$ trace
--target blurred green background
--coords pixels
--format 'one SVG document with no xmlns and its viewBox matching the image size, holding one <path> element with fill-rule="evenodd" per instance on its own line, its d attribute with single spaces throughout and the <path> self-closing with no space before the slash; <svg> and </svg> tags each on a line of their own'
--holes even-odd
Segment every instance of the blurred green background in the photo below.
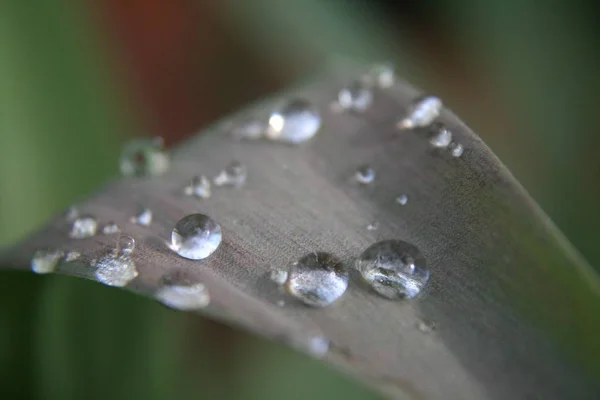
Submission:
<svg viewBox="0 0 600 400">
<path fill-rule="evenodd" d="M 443 0 L 431 1 L 206 0 L 202 1 L 89 0 L 6 0 L 0 6 L 0 245 L 9 245 L 33 231 L 54 214 L 91 193 L 116 174 L 119 148 L 130 136 L 163 135 L 170 146 L 220 116 L 300 78 L 336 53 L 377 61 L 395 61 L 399 74 L 439 97 L 481 135 L 593 266 L 600 265 L 600 248 L 596 245 L 600 198 L 597 180 L 600 170 L 596 113 L 599 84 L 597 11 L 576 2 L 548 2 L 543 8 L 534 0 L 494 1 Z M 230 399 L 377 399 L 363 386 L 297 353 L 206 320 L 167 310 L 148 300 L 82 280 L 3 271 L 0 281 L 0 398 L 105 399 L 225 398 Z"/>
</svg>

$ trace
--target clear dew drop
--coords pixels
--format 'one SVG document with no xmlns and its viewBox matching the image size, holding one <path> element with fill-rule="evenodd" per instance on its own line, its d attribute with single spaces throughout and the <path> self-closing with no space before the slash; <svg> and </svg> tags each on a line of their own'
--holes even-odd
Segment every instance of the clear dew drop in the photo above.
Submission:
<svg viewBox="0 0 600 400">
<path fill-rule="evenodd" d="M 397 125 L 399 129 L 409 129 L 419 127 L 425 127 L 430 125 L 439 115 L 443 106 L 442 102 L 439 98 L 432 96 L 426 96 L 418 98 L 410 105 L 406 116 Z"/>
<path fill-rule="evenodd" d="M 206 215 L 200 214 L 191 214 L 178 221 L 171 235 L 171 249 L 184 258 L 195 260 L 200 260 L 208 257 L 219 247 L 222 238 L 221 227 L 216 222 Z"/>
<path fill-rule="evenodd" d="M 64 252 L 61 250 L 38 250 L 34 255 L 31 260 L 31 268 L 33 272 L 40 274 L 44 274 L 54 272 L 59 261 L 64 256 Z"/>
<path fill-rule="evenodd" d="M 73 206 L 70 206 L 65 213 L 65 219 L 69 222 L 71 222 L 78 218 L 80 214 L 79 209 Z"/>
<path fill-rule="evenodd" d="M 247 167 L 239 162 L 237 161 L 233 161 L 213 179 L 213 183 L 218 187 L 223 186 L 241 187 L 246 181 L 247 177 Z"/>
<path fill-rule="evenodd" d="M 81 255 L 82 254 L 76 251 L 68 251 L 64 259 L 65 262 L 72 262 L 77 260 Z"/>
<path fill-rule="evenodd" d="M 233 128 L 231 132 L 234 137 L 240 139 L 252 140 L 256 140 L 261 138 L 265 136 L 268 129 L 267 125 L 264 121 L 257 119 L 246 119 L 238 122 Z"/>
<path fill-rule="evenodd" d="M 367 225 L 367 230 L 372 231 L 379 229 L 379 222 L 375 221 Z"/>
<path fill-rule="evenodd" d="M 120 158 L 120 169 L 123 176 L 130 177 L 157 176 L 163 175 L 169 169 L 169 157 L 164 148 L 164 143 L 161 137 L 156 137 L 152 139 L 134 139 L 124 146 Z"/>
<path fill-rule="evenodd" d="M 387 89 L 393 86 L 395 82 L 395 71 L 393 65 L 389 64 L 377 64 L 372 67 L 368 72 L 365 78 L 369 83 L 382 89 Z"/>
<path fill-rule="evenodd" d="M 435 328 L 435 324 L 433 323 L 428 323 L 424 321 L 420 320 L 419 320 L 416 325 L 418 330 L 423 333 L 431 333 Z"/>
<path fill-rule="evenodd" d="M 370 107 L 373 101 L 373 93 L 370 86 L 362 80 L 355 80 L 347 86 L 340 90 L 338 94 L 338 103 L 343 110 L 350 110 L 358 112 L 364 112 Z"/>
<path fill-rule="evenodd" d="M 267 138 L 272 140 L 294 144 L 298 144 L 306 141 L 312 138 L 319 130 L 322 124 L 321 117 L 317 109 L 308 100 L 300 98 L 294 98 L 270 115 L 266 134 Z"/>
<path fill-rule="evenodd" d="M 406 194 L 402 194 L 396 198 L 396 202 L 401 205 L 403 206 L 407 204 L 408 202 L 408 197 Z"/>
<path fill-rule="evenodd" d="M 347 289 L 349 278 L 349 273 L 340 260 L 333 256 L 327 253 L 320 252 L 318 253 L 311 253 L 303 257 L 293 264 L 289 272 L 288 278 L 285 284 L 285 288 L 287 292 L 307 305 L 315 307 L 325 307 L 331 304 L 341 297 Z"/>
<path fill-rule="evenodd" d="M 97 231 L 98 225 L 96 218 L 92 216 L 80 216 L 75 219 L 72 224 L 71 230 L 69 236 L 74 239 L 82 239 L 91 237 L 95 235 Z"/>
<path fill-rule="evenodd" d="M 452 133 L 443 123 L 437 123 L 431 126 L 429 133 L 430 137 L 429 141 L 432 145 L 437 148 L 445 148 L 449 146 L 452 140 Z"/>
<path fill-rule="evenodd" d="M 322 336 L 313 336 L 309 341 L 308 347 L 308 351 L 312 356 L 320 358 L 325 356 L 329 352 L 330 341 L 326 338 Z"/>
<path fill-rule="evenodd" d="M 120 228 L 117 224 L 113 222 L 109 222 L 103 227 L 102 232 L 103 234 L 108 235 L 118 233 L 120 232 Z"/>
<path fill-rule="evenodd" d="M 376 292 L 384 297 L 392 299 L 410 299 L 416 297 L 423 289 L 429 278 L 429 273 L 426 267 L 424 258 L 416 247 L 406 242 L 398 240 L 385 240 L 376 243 L 366 249 L 356 261 L 356 266 L 365 280 Z"/>
<path fill-rule="evenodd" d="M 152 221 L 153 215 L 151 210 L 147 208 L 143 208 L 134 216 L 130 219 L 130 222 L 140 225 L 144 226 L 148 226 L 150 225 Z"/>
<path fill-rule="evenodd" d="M 356 170 L 355 175 L 355 180 L 359 183 L 364 184 L 368 184 L 374 181 L 376 176 L 376 174 L 375 170 L 371 167 L 367 165 L 362 165 Z"/>
<path fill-rule="evenodd" d="M 125 235 L 124 235 L 119 238 L 116 250 L 116 255 L 122 255 L 127 256 L 131 254 L 132 254 L 135 249 L 135 244 L 136 246 L 135 240 L 133 237 Z"/>
<path fill-rule="evenodd" d="M 457 142 L 454 141 L 450 143 L 448 147 L 453 157 L 461 157 L 464 151 L 464 149 L 463 145 Z"/>
<path fill-rule="evenodd" d="M 269 279 L 278 285 L 284 285 L 288 278 L 288 272 L 284 270 L 278 269 L 271 269 L 268 273 L 268 275 Z"/>
<path fill-rule="evenodd" d="M 183 311 L 189 311 L 203 308 L 209 305 L 210 301 L 209 293 L 205 286 L 199 282 L 195 284 L 170 284 L 162 286 L 155 294 L 156 299 L 164 305 L 170 308 Z"/>
<path fill-rule="evenodd" d="M 207 199 L 211 197 L 211 187 L 210 180 L 206 176 L 203 175 L 199 176 L 195 176 L 187 186 L 185 186 L 183 191 L 185 195 L 190 196 L 194 196 L 200 198 Z"/>
<path fill-rule="evenodd" d="M 117 255 L 113 253 L 110 253 L 98 259 L 95 263 L 95 275 L 99 282 L 103 283 L 110 286 L 123 287 L 138 276 L 138 272 L 135 264 L 133 260 L 129 255 L 123 254 Z"/>
</svg>

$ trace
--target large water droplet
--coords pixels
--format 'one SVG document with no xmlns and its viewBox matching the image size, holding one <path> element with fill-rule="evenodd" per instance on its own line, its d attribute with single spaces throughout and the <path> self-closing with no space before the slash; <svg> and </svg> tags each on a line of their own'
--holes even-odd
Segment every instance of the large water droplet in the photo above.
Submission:
<svg viewBox="0 0 600 400">
<path fill-rule="evenodd" d="M 33 272 L 40 274 L 44 274 L 54 272 L 59 261 L 64 256 L 64 252 L 60 250 L 38 250 L 32 258 L 31 263 L 31 268 Z"/>
<path fill-rule="evenodd" d="M 402 194 L 396 198 L 396 202 L 401 205 L 406 205 L 408 201 L 408 197 L 406 194 Z"/>
<path fill-rule="evenodd" d="M 373 93 L 371 87 L 362 80 L 356 80 L 351 83 L 340 91 L 338 95 L 338 102 L 342 109 L 360 112 L 366 111 L 371 105 L 373 101 Z"/>
<path fill-rule="evenodd" d="M 442 102 L 439 98 L 432 96 L 418 97 L 409 107 L 407 114 L 404 119 L 399 122 L 397 126 L 401 129 L 409 129 L 417 127 L 422 127 L 429 126 L 440 114 L 442 107 Z"/>
<path fill-rule="evenodd" d="M 102 232 L 103 234 L 108 235 L 118 233 L 120 232 L 120 227 L 115 223 L 111 221 L 111 222 L 108 223 L 103 227 Z"/>
<path fill-rule="evenodd" d="M 459 143 L 453 141 L 453 142 L 450 143 L 448 147 L 450 149 L 452 156 L 457 157 L 463 156 L 462 155 L 464 151 L 464 147 Z"/>
<path fill-rule="evenodd" d="M 311 253 L 303 257 L 292 265 L 288 277 L 285 287 L 288 293 L 310 306 L 317 307 L 324 307 L 329 305 L 341 297 L 347 289 L 349 278 L 349 273 L 340 260 L 333 256 L 327 253 L 320 252 L 318 253 Z"/>
<path fill-rule="evenodd" d="M 74 239 L 81 239 L 91 237 L 95 235 L 97 231 L 98 224 L 96 219 L 92 216 L 82 216 L 74 219 L 72 226 L 69 236 Z"/>
<path fill-rule="evenodd" d="M 301 98 L 296 98 L 291 100 L 278 110 L 271 114 L 269 121 L 269 127 L 266 134 L 269 139 L 295 144 L 301 143 L 310 139 L 317 133 L 321 126 L 321 118 L 319 113 L 309 101 Z"/>
<path fill-rule="evenodd" d="M 124 146 L 120 159 L 120 165 L 121 173 L 127 177 L 156 176 L 162 175 L 169 169 L 169 158 L 164 149 L 164 144 L 162 138 L 158 137 L 151 139 L 134 139 Z"/>
<path fill-rule="evenodd" d="M 200 214 L 191 214 L 181 219 L 176 225 L 172 232 L 171 239 L 172 243 L 171 247 L 176 253 L 185 258 L 196 260 L 204 259 L 209 256 L 217 249 L 221 242 L 222 237 L 221 228 L 216 222 L 206 215 Z"/>
<path fill-rule="evenodd" d="M 356 170 L 355 175 L 355 180 L 360 183 L 363 184 L 368 184 L 374 181 L 376 174 L 375 170 L 371 167 L 367 165 L 362 165 Z"/>
<path fill-rule="evenodd" d="M 135 264 L 131 257 L 125 254 L 117 255 L 111 253 L 99 258 L 95 264 L 96 269 L 95 274 L 98 281 L 110 286 L 122 287 L 127 285 L 132 280 L 138 276 L 138 272 Z"/>
<path fill-rule="evenodd" d="M 356 261 L 356 266 L 366 281 L 378 294 L 391 299 L 411 299 L 419 294 L 429 279 L 429 273 L 425 265 L 425 259 L 415 246 L 400 240 L 385 240 L 376 243 L 366 249 Z"/>
<path fill-rule="evenodd" d="M 207 306 L 210 302 L 209 292 L 204 285 L 200 283 L 194 284 L 168 284 L 161 287 L 155 294 L 156 299 L 166 306 L 173 309 L 185 311 L 189 311 L 203 308 Z"/>
<path fill-rule="evenodd" d="M 267 124 L 263 121 L 258 119 L 247 119 L 239 122 L 235 125 L 232 131 L 233 136 L 240 139 L 254 140 L 259 139 L 266 135 L 268 128 Z"/>
<path fill-rule="evenodd" d="M 430 129 L 429 133 L 430 137 L 429 142 L 435 147 L 439 148 L 443 148 L 448 147 L 452 140 L 452 133 L 444 124 L 440 123 L 435 123 Z"/>
<path fill-rule="evenodd" d="M 395 82 L 395 74 L 394 67 L 390 64 L 377 64 L 372 67 L 368 72 L 364 78 L 371 84 L 380 88 L 385 89 L 389 88 L 393 86 Z"/>
<path fill-rule="evenodd" d="M 238 187 L 242 186 L 245 182 L 247 178 L 247 167 L 239 162 L 237 161 L 233 161 L 212 180 L 216 186 L 231 186 Z"/>
<path fill-rule="evenodd" d="M 194 196 L 200 198 L 206 199 L 211 197 L 211 187 L 209 179 L 206 176 L 202 175 L 200 176 L 195 176 L 191 181 L 184 189 L 184 194 L 188 196 Z"/>
<path fill-rule="evenodd" d="M 278 285 L 284 285 L 288 278 L 288 272 L 284 270 L 278 269 L 271 269 L 268 274 L 270 280 L 277 284 Z"/>
<path fill-rule="evenodd" d="M 144 226 L 148 226 L 150 225 L 152 221 L 153 215 L 151 210 L 147 208 L 142 208 L 137 214 L 130 219 L 130 222 L 140 225 Z"/>
</svg>

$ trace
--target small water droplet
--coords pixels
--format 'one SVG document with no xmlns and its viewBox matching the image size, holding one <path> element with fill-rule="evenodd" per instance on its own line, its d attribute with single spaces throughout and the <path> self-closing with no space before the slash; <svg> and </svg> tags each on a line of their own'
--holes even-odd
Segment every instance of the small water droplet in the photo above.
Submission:
<svg viewBox="0 0 600 400">
<path fill-rule="evenodd" d="M 184 189 L 184 194 L 188 196 L 194 196 L 200 198 L 206 199 L 211 197 L 211 187 L 209 179 L 206 176 L 202 175 L 200 176 L 195 176 L 191 181 Z"/>
<path fill-rule="evenodd" d="M 383 89 L 389 88 L 393 86 L 395 82 L 395 73 L 393 65 L 384 63 L 375 65 L 370 69 L 366 76 L 366 80 L 371 84 Z"/>
<path fill-rule="evenodd" d="M 329 305 L 341 297 L 347 289 L 349 278 L 349 273 L 340 260 L 333 256 L 327 253 L 320 252 L 318 253 L 311 253 L 303 257 L 293 264 L 288 276 L 285 286 L 286 291 L 309 306 L 318 307 L 324 307 Z"/>
<path fill-rule="evenodd" d="M 268 128 L 267 124 L 263 121 L 258 119 L 246 119 L 237 123 L 232 130 L 232 135 L 237 138 L 240 139 L 254 140 L 259 139 L 266 135 Z"/>
<path fill-rule="evenodd" d="M 437 123 L 431 126 L 429 133 L 430 137 L 429 141 L 432 145 L 437 148 L 443 148 L 448 147 L 452 140 L 452 133 L 446 126 L 441 123 Z"/>
<path fill-rule="evenodd" d="M 210 303 L 210 298 L 209 293 L 205 286 L 199 282 L 195 284 L 171 284 L 162 286 L 156 293 L 155 296 L 158 301 L 170 308 L 183 311 L 189 311 L 204 308 Z"/>
<path fill-rule="evenodd" d="M 374 181 L 376 174 L 375 170 L 371 167 L 367 165 L 363 165 L 358 168 L 355 173 L 355 180 L 360 183 L 363 184 L 368 184 Z"/>
<path fill-rule="evenodd" d="M 313 105 L 307 100 L 299 98 L 294 98 L 281 107 L 280 109 L 273 112 L 269 118 L 269 126 L 266 135 L 269 139 L 288 143 L 297 144 L 304 142 L 310 139 L 319 131 L 322 121 L 319 113 Z"/>
<path fill-rule="evenodd" d="M 120 158 L 120 169 L 122 174 L 127 177 L 157 176 L 162 175 L 169 169 L 169 158 L 164 148 L 164 143 L 161 137 L 157 137 L 152 139 L 135 139 L 126 144 L 123 149 Z"/>
<path fill-rule="evenodd" d="M 64 256 L 64 252 L 60 250 L 38 250 L 32 258 L 31 263 L 31 268 L 33 272 L 40 274 L 44 274 L 54 272 L 59 261 Z"/>
<path fill-rule="evenodd" d="M 399 129 L 409 129 L 417 127 L 422 127 L 429 126 L 440 114 L 442 107 L 442 102 L 439 98 L 432 96 L 423 96 L 425 97 L 420 97 L 413 101 L 409 107 L 407 114 L 404 119 L 400 121 L 397 125 Z"/>
<path fill-rule="evenodd" d="M 425 259 L 415 246 L 400 240 L 385 240 L 376 243 L 366 249 L 356 261 L 356 266 L 367 283 L 379 294 L 390 299 L 412 299 L 420 293 L 429 279 L 429 273 L 425 265 Z"/>
<path fill-rule="evenodd" d="M 433 323 L 428 323 L 424 321 L 420 320 L 417 323 L 417 329 L 423 333 L 431 333 L 435 328 L 435 324 Z"/>
<path fill-rule="evenodd" d="M 73 221 L 72 227 L 69 236 L 74 239 L 81 239 L 91 237 L 95 235 L 97 231 L 97 220 L 92 216 L 80 216 Z"/>
<path fill-rule="evenodd" d="M 66 255 L 64 261 L 67 262 L 72 262 L 78 259 L 81 255 L 82 254 L 76 251 L 69 251 Z"/>
<path fill-rule="evenodd" d="M 116 250 L 116 254 L 119 255 L 123 255 L 127 256 L 134 252 L 135 246 L 135 239 L 130 236 L 124 235 L 119 238 L 118 243 Z"/>
<path fill-rule="evenodd" d="M 367 230 L 372 231 L 377 230 L 379 227 L 379 222 L 375 221 L 374 221 L 367 226 Z"/>
<path fill-rule="evenodd" d="M 171 239 L 171 246 L 172 250 L 182 257 L 194 260 L 198 260 L 203 259 L 209 256 L 219 247 L 222 238 L 221 227 L 216 222 L 206 215 L 198 214 L 191 214 L 178 221 L 172 232 Z"/>
<path fill-rule="evenodd" d="M 459 143 L 453 141 L 448 146 L 451 152 L 452 156 L 457 157 L 461 157 L 464 151 L 464 147 Z"/>
<path fill-rule="evenodd" d="M 276 304 L 279 307 L 284 307 L 285 305 L 285 301 L 283 300 L 278 300 Z"/>
<path fill-rule="evenodd" d="M 120 227 L 115 223 L 111 221 L 104 226 L 102 230 L 103 234 L 108 235 L 118 233 L 120 232 Z"/>
<path fill-rule="evenodd" d="M 147 208 L 143 208 L 134 216 L 130 219 L 130 222 L 140 225 L 144 226 L 148 226 L 151 224 L 153 216 L 151 210 Z"/>
<path fill-rule="evenodd" d="M 237 161 L 233 161 L 213 179 L 215 186 L 231 186 L 238 187 L 242 186 L 245 182 L 247 178 L 247 167 L 239 162 Z"/>
<path fill-rule="evenodd" d="M 95 274 L 96 277 L 100 282 L 110 286 L 123 287 L 139 275 L 134 262 L 128 255 L 116 255 L 111 253 L 99 258 L 95 264 L 96 269 Z"/>
<path fill-rule="evenodd" d="M 362 80 L 355 80 L 339 92 L 338 97 L 338 102 L 342 109 L 351 110 L 358 112 L 364 112 L 370 107 L 373 101 L 373 93 L 371 87 Z"/>
<path fill-rule="evenodd" d="M 73 206 L 70 206 L 65 213 L 65 218 L 68 222 L 72 222 L 73 221 L 77 218 L 79 217 L 80 213 L 79 214 L 79 209 Z"/>
<path fill-rule="evenodd" d="M 396 202 L 401 205 L 406 205 L 408 201 L 408 196 L 406 194 L 402 194 L 396 198 Z"/>
<path fill-rule="evenodd" d="M 329 343 L 330 343 L 328 339 L 322 336 L 315 336 L 310 339 L 308 349 L 309 354 L 313 356 L 321 358 L 327 354 L 329 350 Z"/>
<path fill-rule="evenodd" d="M 271 269 L 268 274 L 270 280 L 277 284 L 278 285 L 284 285 L 288 278 L 288 272 L 284 270 L 278 269 Z"/>
</svg>

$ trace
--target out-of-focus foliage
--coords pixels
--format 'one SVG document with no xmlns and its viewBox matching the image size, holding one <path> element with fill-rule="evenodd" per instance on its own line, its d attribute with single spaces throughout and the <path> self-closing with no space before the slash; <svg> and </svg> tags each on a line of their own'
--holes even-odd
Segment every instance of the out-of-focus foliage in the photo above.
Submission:
<svg viewBox="0 0 600 400">
<path fill-rule="evenodd" d="M 593 264 L 600 260 L 600 251 L 593 241 L 600 216 L 595 210 L 600 194 L 596 181 L 598 166 L 594 114 L 598 53 L 594 48 L 598 37 L 589 17 L 564 1 L 542 9 L 531 0 L 520 1 L 520 8 L 508 8 L 508 3 L 437 0 L 431 10 L 433 26 L 418 32 L 436 34 L 454 49 L 452 61 L 440 56 L 436 48 L 408 28 L 394 29 L 403 20 L 375 10 L 376 3 L 260 0 L 255 2 L 224 2 L 213 10 L 234 37 L 273 70 L 289 70 L 291 76 L 311 69 L 328 54 L 345 53 L 367 58 L 379 57 L 396 61 L 402 74 L 416 74 L 417 83 L 439 93 L 494 149 Z M 0 281 L 0 398 L 76 399 L 81 398 L 162 399 L 166 398 L 315 399 L 365 399 L 376 398 L 365 389 L 319 364 L 284 348 L 233 331 L 222 326 L 168 310 L 124 292 L 73 279 L 4 273 Z M 0 244 L 6 245 L 32 231 L 50 216 L 94 190 L 117 171 L 118 146 L 129 136 L 140 134 L 142 123 L 126 107 L 130 90 L 117 73 L 120 60 L 114 60 L 106 33 L 87 2 L 10 0 L 0 10 Z M 220 99 L 226 109 L 245 88 L 224 90 L 232 98 Z M 483 96 L 492 103 L 480 113 Z M 236 60 L 235 47 L 225 59 Z M 430 54 L 424 60 L 408 54 Z M 232 71 L 231 65 L 223 65 L 223 71 Z"/>
</svg>

